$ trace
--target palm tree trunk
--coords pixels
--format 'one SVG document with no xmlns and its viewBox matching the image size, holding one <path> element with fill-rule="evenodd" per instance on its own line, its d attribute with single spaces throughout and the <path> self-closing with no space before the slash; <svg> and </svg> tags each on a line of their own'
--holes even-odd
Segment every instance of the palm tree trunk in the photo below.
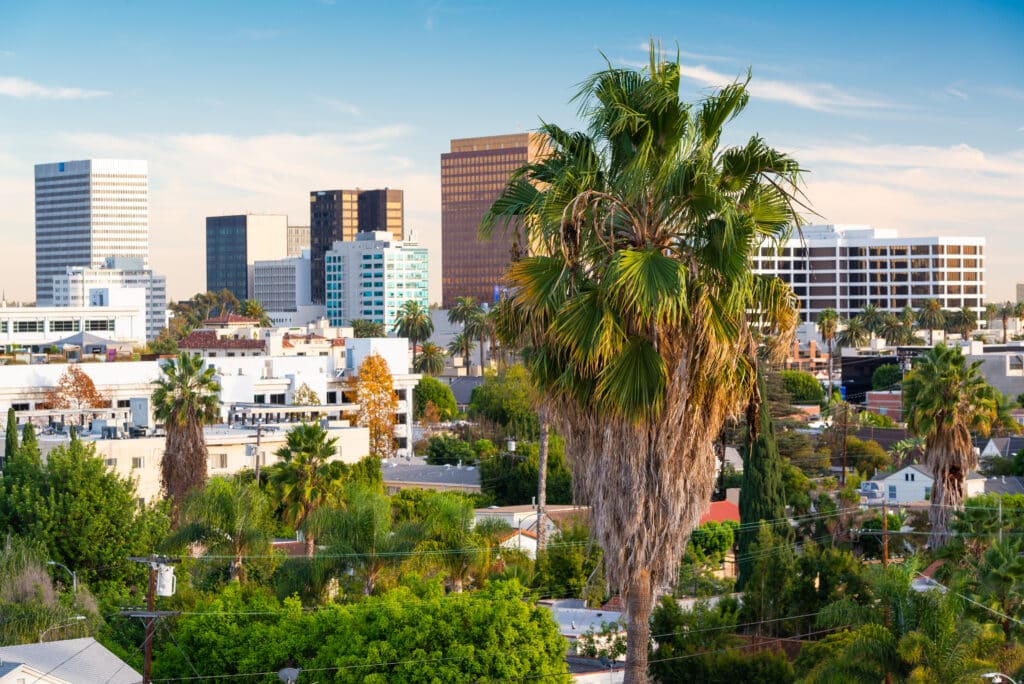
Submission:
<svg viewBox="0 0 1024 684">
<path fill-rule="evenodd" d="M 480 351 L 480 359 L 481 375 L 483 375 L 484 368 L 485 348 L 484 344 L 485 340 L 485 335 L 481 334 L 479 339 Z"/>
<path fill-rule="evenodd" d="M 828 364 L 828 378 L 827 399 L 826 404 L 831 405 L 833 390 L 833 342 L 832 338 L 828 338 L 828 351 L 829 355 Z"/>
<path fill-rule="evenodd" d="M 933 550 L 944 547 L 951 539 L 950 524 L 954 516 L 954 511 L 962 508 L 965 496 L 965 479 L 963 469 L 956 464 L 950 465 L 941 455 L 935 462 L 932 473 L 934 479 L 932 488 L 929 515 L 932 531 L 929 547 Z"/>
<path fill-rule="evenodd" d="M 304 536 L 304 544 L 305 556 L 308 558 L 312 558 L 314 554 L 315 550 L 315 543 L 314 536 L 307 532 Z"/>
<path fill-rule="evenodd" d="M 624 590 L 628 615 L 627 638 L 627 657 L 624 678 L 625 684 L 642 684 L 647 682 L 647 669 L 650 634 L 650 618 L 652 610 L 653 598 L 649 571 L 643 569 L 637 575 L 635 581 Z"/>
<path fill-rule="evenodd" d="M 414 338 L 411 339 L 412 347 L 412 367 L 415 371 L 416 363 L 416 358 L 417 340 Z"/>
<path fill-rule="evenodd" d="M 1002 319 L 1002 343 L 1006 345 L 1007 341 L 1008 317 L 1004 316 Z"/>
<path fill-rule="evenodd" d="M 237 580 L 241 581 L 242 565 L 243 559 L 241 553 L 237 553 L 233 559 L 230 568 L 230 577 L 231 581 Z"/>
<path fill-rule="evenodd" d="M 537 516 L 537 552 L 542 551 L 545 545 L 545 537 L 544 510 L 546 503 L 547 468 L 549 447 L 549 427 L 544 410 L 542 408 L 539 412 L 539 450 L 538 473 Z"/>
</svg>

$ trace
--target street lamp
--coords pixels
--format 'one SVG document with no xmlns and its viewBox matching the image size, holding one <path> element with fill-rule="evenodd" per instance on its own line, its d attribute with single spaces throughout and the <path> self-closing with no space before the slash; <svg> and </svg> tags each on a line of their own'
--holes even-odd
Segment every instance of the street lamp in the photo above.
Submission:
<svg viewBox="0 0 1024 684">
<path fill-rule="evenodd" d="M 62 568 L 69 573 L 72 579 L 73 587 L 73 594 L 77 594 L 77 578 L 76 574 L 72 571 L 65 565 L 61 563 L 52 560 L 47 562 L 47 564 L 53 566 L 58 566 Z"/>
<path fill-rule="evenodd" d="M 65 622 L 48 628 L 39 633 L 39 643 L 43 643 L 45 634 L 50 631 L 61 628 L 86 620 L 85 616 L 78 615 Z"/>
<path fill-rule="evenodd" d="M 1010 684 L 1017 684 L 1017 682 L 1009 676 L 1005 674 L 996 672 L 989 672 L 981 675 L 983 679 L 986 679 L 996 684 L 1000 684 L 1006 682 Z"/>
</svg>

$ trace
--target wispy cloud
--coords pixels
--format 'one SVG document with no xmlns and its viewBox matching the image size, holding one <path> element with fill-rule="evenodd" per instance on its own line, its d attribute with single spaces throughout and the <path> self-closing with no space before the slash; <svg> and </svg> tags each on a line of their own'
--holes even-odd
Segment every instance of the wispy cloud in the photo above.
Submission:
<svg viewBox="0 0 1024 684">
<path fill-rule="evenodd" d="M 0 95 L 18 98 L 59 99 L 84 99 L 105 96 L 111 94 L 106 91 L 85 89 L 74 87 L 56 87 L 46 86 L 18 77 L 0 77 Z"/>
<path fill-rule="evenodd" d="M 952 87 L 948 87 L 945 89 L 945 93 L 950 96 L 959 99 L 963 101 L 967 101 L 969 99 L 967 94 L 960 90 L 956 88 Z"/>
<path fill-rule="evenodd" d="M 361 115 L 361 109 L 354 104 L 333 98 L 316 95 L 312 98 L 317 102 L 339 113 L 357 117 Z"/>
<path fill-rule="evenodd" d="M 0 57 L 12 57 L 15 55 L 14 51 L 8 50 L 0 50 Z"/>
</svg>

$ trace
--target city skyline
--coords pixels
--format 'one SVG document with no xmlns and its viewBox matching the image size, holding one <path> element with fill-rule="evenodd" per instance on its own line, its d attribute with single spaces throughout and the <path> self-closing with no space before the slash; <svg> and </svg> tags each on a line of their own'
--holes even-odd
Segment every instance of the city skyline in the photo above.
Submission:
<svg viewBox="0 0 1024 684">
<path fill-rule="evenodd" d="M 571 99 L 579 82 L 606 64 L 644 64 L 647 36 L 660 37 L 667 52 L 683 59 L 683 98 L 696 100 L 711 86 L 752 74 L 750 108 L 734 126 L 737 137 L 759 132 L 771 144 L 792 153 L 808 171 L 806 192 L 820 223 L 869 224 L 906 235 L 986 237 L 988 299 L 1011 299 L 1024 255 L 1024 120 L 1019 111 L 1024 98 L 1024 10 L 1010 3 L 880 5 L 832 8 L 798 4 L 769 9 L 750 4 L 718 8 L 643 4 L 626 13 L 615 5 L 600 3 L 513 7 L 413 2 L 398 9 L 311 2 L 284 6 L 255 3 L 243 14 L 194 2 L 164 7 L 88 6 L 60 3 L 0 4 L 0 230 L 10 255 L 0 283 L 9 300 L 33 298 L 33 166 L 40 163 L 93 158 L 132 158 L 149 160 L 151 268 L 166 275 L 170 298 L 184 298 L 202 289 L 204 217 L 240 213 L 286 213 L 295 226 L 309 223 L 308 192 L 327 187 L 391 187 L 405 190 L 406 231 L 431 250 L 431 302 L 440 300 L 440 158 L 451 139 L 534 130 L 541 118 L 570 128 L 579 125 Z M 498 27 L 516 41 L 496 41 Z"/>
</svg>

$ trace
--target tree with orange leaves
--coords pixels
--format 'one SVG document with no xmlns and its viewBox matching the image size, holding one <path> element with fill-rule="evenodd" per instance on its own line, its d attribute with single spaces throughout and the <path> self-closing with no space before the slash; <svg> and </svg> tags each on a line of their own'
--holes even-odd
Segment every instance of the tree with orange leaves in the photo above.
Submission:
<svg viewBox="0 0 1024 684">
<path fill-rule="evenodd" d="M 57 384 L 47 395 L 45 400 L 50 409 L 73 409 L 106 408 L 110 406 L 110 400 L 98 391 L 92 379 L 77 364 L 70 364 L 61 376 Z"/>
</svg>

